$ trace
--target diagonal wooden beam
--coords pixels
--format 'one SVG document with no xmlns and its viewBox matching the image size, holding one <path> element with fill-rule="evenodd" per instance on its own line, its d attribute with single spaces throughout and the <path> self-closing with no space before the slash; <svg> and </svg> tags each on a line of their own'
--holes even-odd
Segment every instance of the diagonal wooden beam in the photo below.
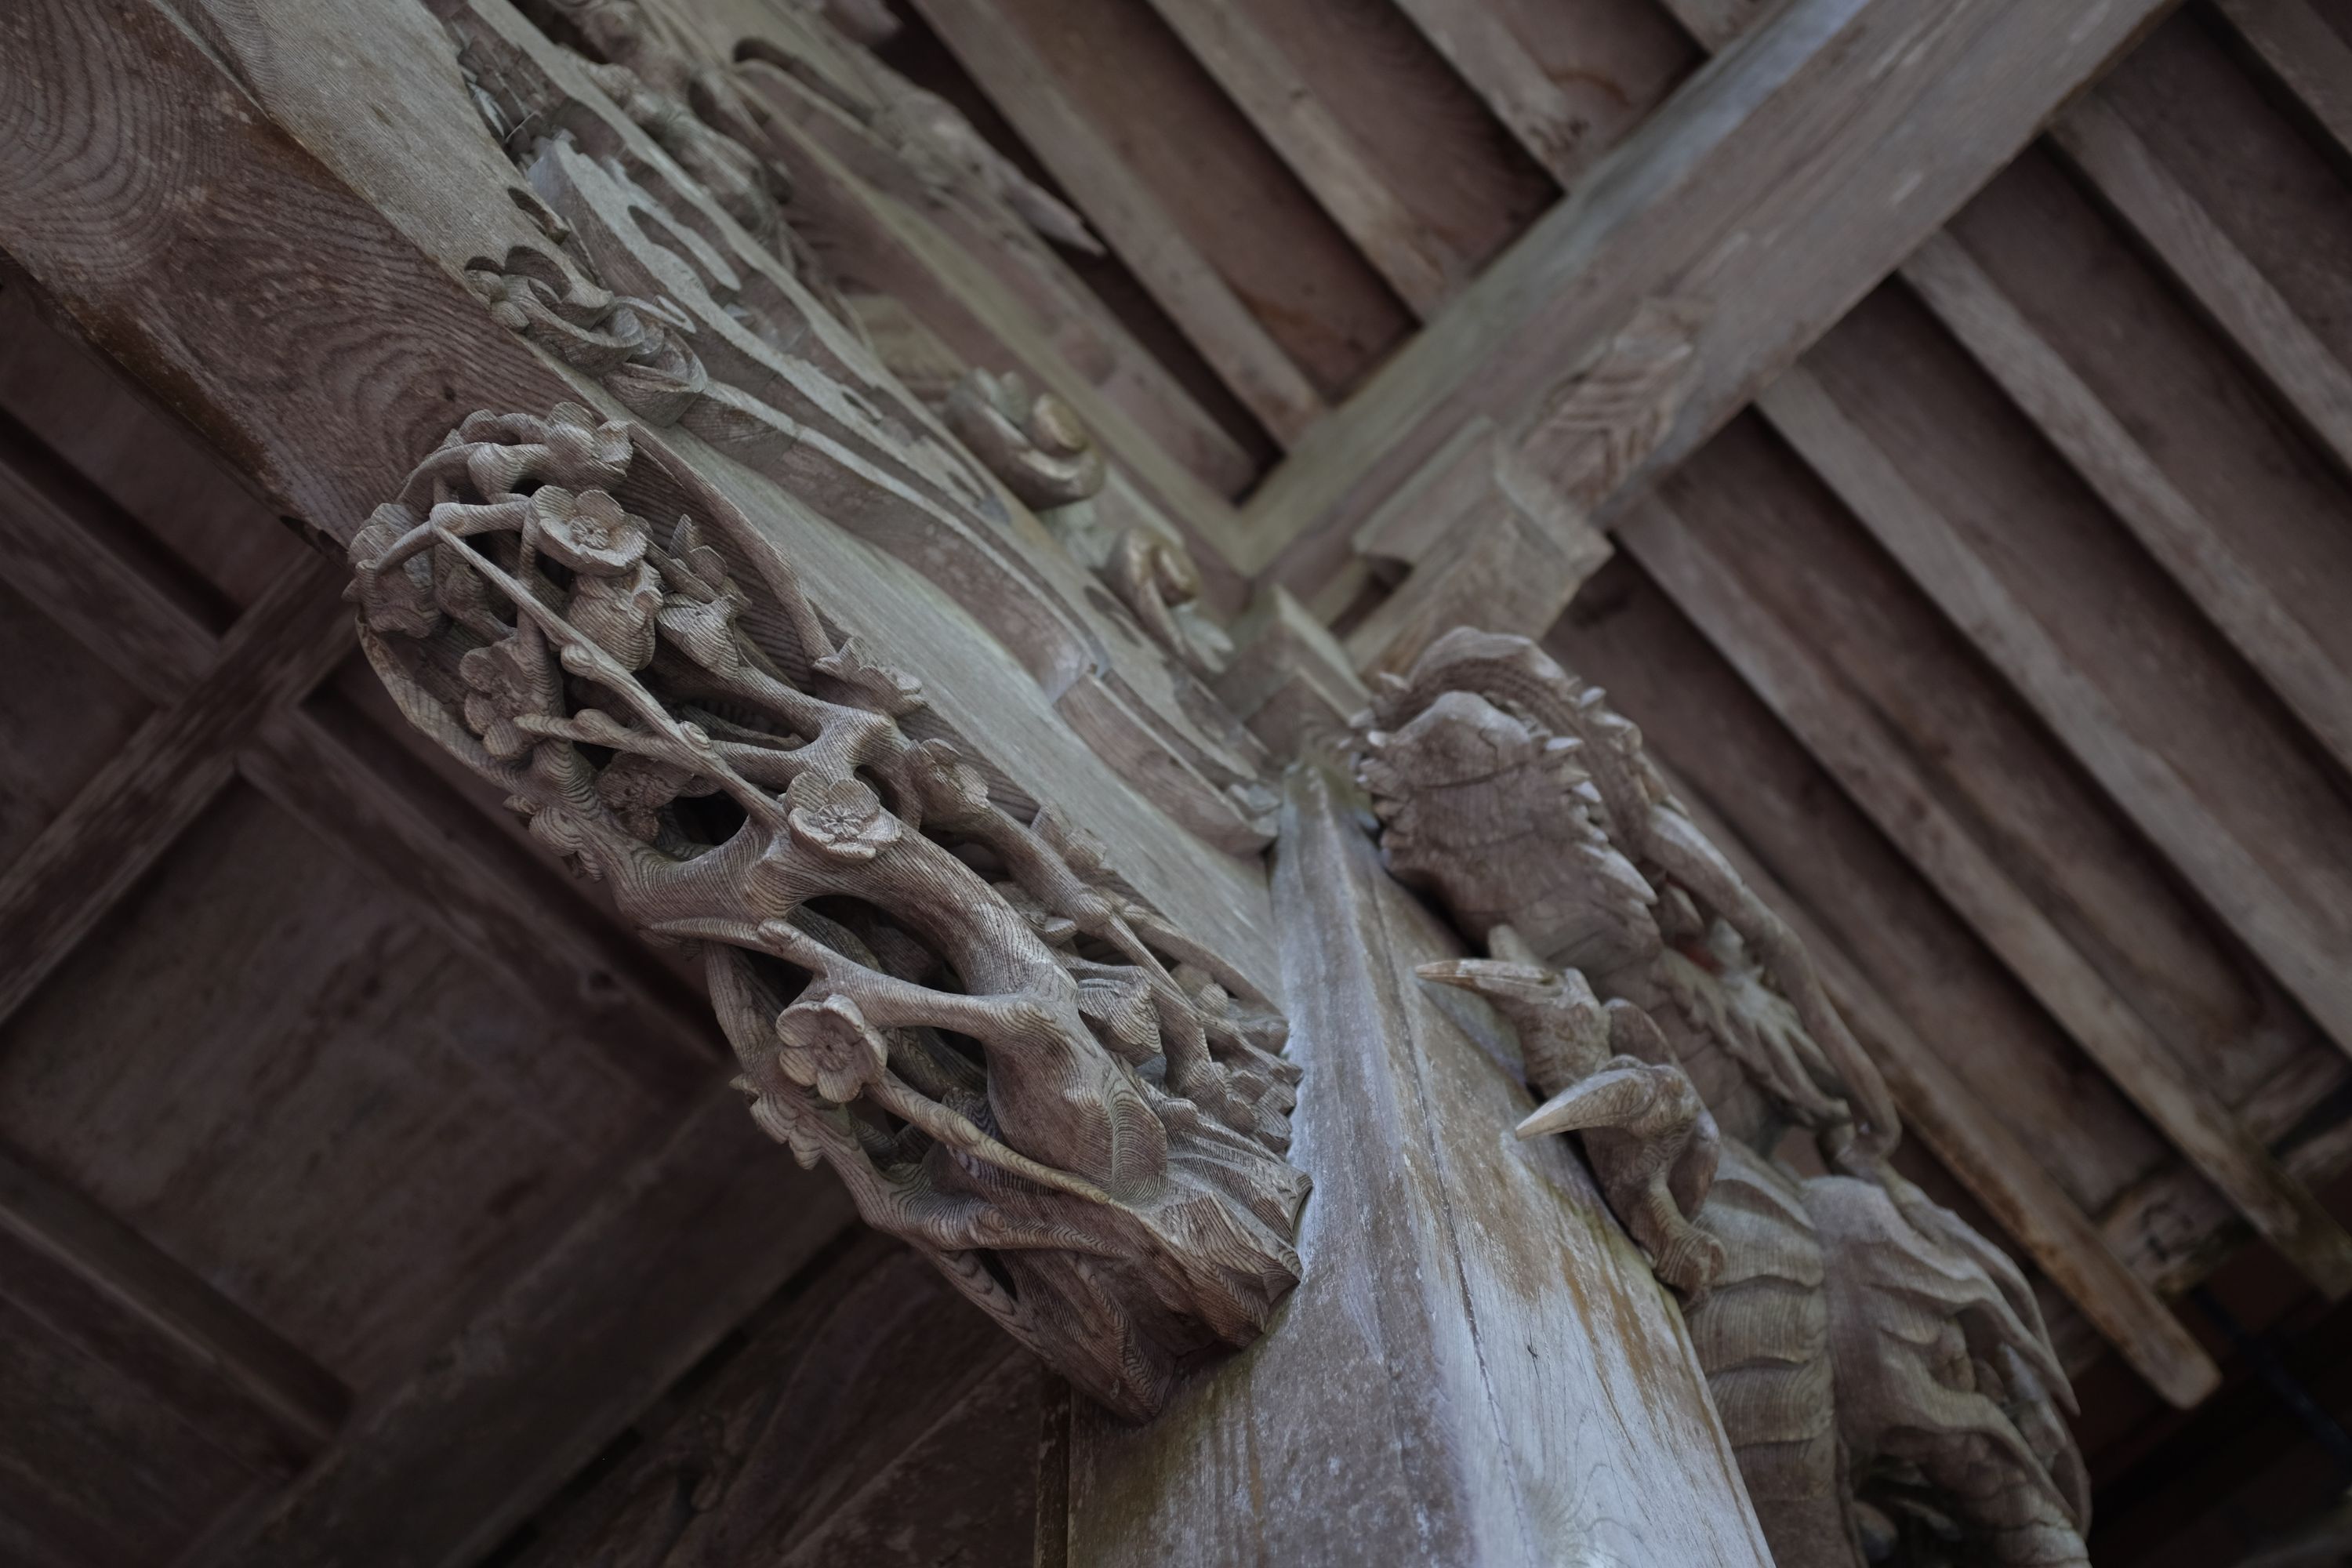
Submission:
<svg viewBox="0 0 2352 1568">
<path fill-rule="evenodd" d="M 0 879 L 0 1019 L 11 1014 L 210 803 L 233 776 L 236 752 L 272 711 L 303 696 L 354 644 L 350 616 L 339 599 L 342 571 L 321 557 L 305 556 L 271 584 L 230 629 L 210 668 L 176 702 L 152 714 Z"/>
<path fill-rule="evenodd" d="M 2273 687 L 2338 761 L 2352 768 L 2352 672 L 2328 653 L 2240 553 L 2228 529 L 2206 515 L 2173 485 L 2155 458 L 1956 239 L 1938 234 L 1905 264 L 1901 276 L 2124 523 Z"/>
<path fill-rule="evenodd" d="M 706 1063 L 725 1054 L 707 1016 L 682 985 L 654 974 L 635 946 L 578 917 L 549 870 L 408 753 L 385 746 L 364 757 L 318 714 L 290 701 L 247 735 L 236 763 L 245 777 L 323 838 L 375 871 L 459 950 L 494 959 L 493 969 L 537 1005 L 565 1016 L 637 1081 L 666 1095 L 682 1066 Z M 174 599 L 104 544 L 109 534 L 133 524 L 16 423 L 0 416 L 0 535 L 19 587 L 68 634 L 156 705 L 179 704 L 220 647 L 193 609 Z M 660 1045 L 659 1059 L 637 1047 L 649 1038 Z"/>
<path fill-rule="evenodd" d="M 331 1439 L 349 1405 L 349 1391 L 321 1367 L 100 1205 L 47 1177 L 5 1145 L 0 1145 L 0 1292 L 94 1357 L 134 1376 L 157 1400 L 261 1476 L 281 1480 Z"/>
<path fill-rule="evenodd" d="M 2283 403 L 2347 473 L 2352 473 L 2352 367 L 2338 360 L 2189 191 L 2179 183 L 2126 121 L 2095 96 L 2076 106 L 2052 128 L 2051 141 L 2116 214 L 2266 379 Z"/>
<path fill-rule="evenodd" d="M 1577 102 L 1546 71 L 1493 8 L 1478 0 L 1395 0 L 1398 6 L 1484 101 L 1525 151 L 1565 188 L 1570 188 L 1591 164 L 1590 139 Z"/>
<path fill-rule="evenodd" d="M 1345 128 L 1288 61 L 1279 46 L 1252 20 L 1246 0 L 1150 0 L 1155 10 L 1415 314 L 1426 320 L 1455 289 L 1470 271 L 1467 260 L 1405 205 Z"/>
<path fill-rule="evenodd" d="M 1759 397 L 1757 406 L 1943 612 L 2010 680 L 2059 739 L 2347 1052 L 2352 1055 L 2352 976 L 2341 961 L 2352 940 L 2352 872 L 2327 864 L 2273 868 L 2260 853 L 2261 846 L 2232 829 L 2147 735 L 2138 734 L 1931 499 L 1916 490 L 1882 449 L 1809 372 L 1798 368 Z"/>
<path fill-rule="evenodd" d="M 2176 1407 L 2191 1408 L 2219 1385 L 2220 1369 L 2147 1283 L 2134 1273 L 2091 1219 L 1996 1114 L 1917 1033 L 1799 900 L 1780 885 L 1702 796 L 1676 778 L 1672 786 L 1710 839 L 1732 860 L 1748 884 L 1789 921 L 1813 957 L 1832 1000 L 1887 1079 L 1907 1123 L 2033 1262 L 2152 1387 Z"/>
<path fill-rule="evenodd" d="M 2084 9 L 2033 0 L 1793 0 L 1720 56 L 1291 452 L 1244 508 L 1245 569 L 1265 569 L 1307 599 L 1347 560 L 1349 533 L 1468 421 L 1484 415 L 1507 428 L 1527 416 L 1563 371 L 1589 359 L 1645 300 L 1679 297 L 1712 310 L 1696 340 L 1699 369 L 1674 429 L 1615 491 L 1622 499 L 1687 455 L 1940 226 L 2035 135 L 2051 114 L 2169 6 L 2170 0 L 2125 0 Z"/>
<path fill-rule="evenodd" d="M 1062 90 L 1017 26 L 989 0 L 914 0 L 918 10 L 1145 289 L 1278 444 L 1291 447 L 1325 409 L 1322 397 L 1213 267 L 1129 170 L 1118 151 Z"/>
<path fill-rule="evenodd" d="M 2267 72 L 2294 100 L 2326 139 L 2339 167 L 2352 168 L 2352 47 L 2313 7 L 2308 0 L 2214 0 L 2214 8 Z"/>
<path fill-rule="evenodd" d="M 2238 1118 L 2186 1073 L 2152 1030 L 1952 814 L 1893 738 L 1829 669 L 1776 626 L 1728 568 L 1664 502 L 1645 499 L 1620 532 L 1622 543 L 1932 884 L 2120 1089 L 2249 1219 L 2332 1299 L 2352 1292 L 2352 1241 L 2303 1184 L 2287 1174 Z"/>
</svg>

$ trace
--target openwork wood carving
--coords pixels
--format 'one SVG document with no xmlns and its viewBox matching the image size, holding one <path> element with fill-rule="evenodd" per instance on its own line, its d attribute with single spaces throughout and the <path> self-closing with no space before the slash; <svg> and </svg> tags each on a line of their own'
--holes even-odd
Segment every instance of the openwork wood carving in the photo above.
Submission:
<svg viewBox="0 0 2352 1568">
<path fill-rule="evenodd" d="M 1769 1540 L 1782 1568 L 1858 1568 L 1861 1563 L 2081 1564 L 2089 1493 L 2080 1458 L 2054 1405 L 2073 1400 L 2028 1286 L 2006 1256 L 1894 1172 L 1886 1162 L 1900 1130 L 1883 1081 L 1829 1003 L 1800 943 L 1689 820 L 1643 752 L 1638 731 L 1528 640 L 1457 629 L 1433 645 L 1405 680 L 1389 677 L 1361 725 L 1362 765 L 1392 872 L 1434 896 L 1490 956 L 1424 967 L 1424 978 L 1483 994 L 1518 1029 L 1530 1083 L 1546 1100 L 1519 1133 L 1579 1132 L 1612 1208 L 1684 1300 L 1691 1331 Z M 1803 1180 L 1771 1153 L 1792 1126 L 1811 1134 L 1832 1174 Z"/>
<path fill-rule="evenodd" d="M 805 1163 L 829 1163 L 870 1223 L 923 1249 L 963 1292 L 1106 1405 L 1136 1419 L 1156 1411 L 1185 1357 L 1255 1339 L 1299 1274 L 1291 1238 L 1307 1180 L 1283 1160 L 1297 1070 L 1281 1057 L 1285 1023 L 1239 974 L 1160 917 L 1108 868 L 1101 847 L 1045 809 L 1026 822 L 992 802 L 989 765 L 927 724 L 918 682 L 829 628 L 800 590 L 792 565 L 718 496 L 637 451 L 630 428 L 566 405 L 549 416 L 476 413 L 415 470 L 399 499 L 379 509 L 351 546 L 365 651 L 411 722 L 503 789 L 535 837 L 610 887 L 622 911 L 653 939 L 698 948 L 757 1121 Z"/>
</svg>

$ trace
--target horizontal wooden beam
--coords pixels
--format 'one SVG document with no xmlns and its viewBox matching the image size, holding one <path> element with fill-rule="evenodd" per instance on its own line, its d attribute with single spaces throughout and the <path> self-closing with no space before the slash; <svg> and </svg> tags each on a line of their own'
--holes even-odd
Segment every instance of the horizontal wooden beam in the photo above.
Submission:
<svg viewBox="0 0 2352 1568">
<path fill-rule="evenodd" d="M 2352 671 L 2333 658 L 2234 547 L 2231 529 L 2207 516 L 2172 484 L 2153 457 L 1957 240 L 1938 234 L 1906 263 L 1901 275 L 1958 340 L 2273 688 L 2338 761 L 2352 768 Z"/>
<path fill-rule="evenodd" d="M 1644 500 L 1621 529 L 1620 542 L 1659 583 L 1823 765 L 2132 1101 L 2331 1298 L 2352 1291 L 2352 1242 L 2307 1190 L 2280 1169 L 2261 1142 L 2202 1086 L 2190 1079 L 2153 1032 L 1946 806 L 1905 753 L 1830 671 L 1778 627 L 1717 557 L 1663 500 Z M 1787 415 L 1795 405 L 1776 388 L 1776 405 Z"/>
<path fill-rule="evenodd" d="M 1683 88 L 1575 194 L 1538 223 L 1291 453 L 1244 507 L 1245 569 L 1268 568 L 1306 598 L 1346 560 L 1348 535 L 1467 421 L 1483 414 L 1507 426 L 1528 414 L 1563 371 L 1589 359 L 1645 301 L 1675 296 L 1708 308 L 1695 382 L 1671 433 L 1618 489 L 1629 493 L 1689 453 L 1911 252 L 2031 140 L 2050 115 L 2169 5 L 2169 0 L 2122 0 L 2085 12 L 2025 0 L 1954 6 L 1946 0 L 1792 0 Z"/>
<path fill-rule="evenodd" d="M 2160 1395 L 2180 1409 L 2200 1404 L 2221 1383 L 2218 1366 L 2151 1288 L 2118 1256 L 2100 1229 L 2000 1118 L 1910 1025 L 1799 900 L 1783 889 L 1703 797 L 1677 779 L 1673 787 L 1709 838 L 1729 858 L 1750 887 L 1789 921 L 1812 956 L 1833 1002 L 1885 1075 L 1907 1122 L 1942 1163 L 2000 1225 L 2012 1241 Z"/>
<path fill-rule="evenodd" d="M 1013 21 L 989 0 L 915 0 L 916 8 L 984 90 L 1105 240 L 1238 398 L 1284 447 L 1294 446 L 1325 410 L 1322 396 L 1171 217 L 1133 175 L 1111 142 L 1066 96 Z"/>
<path fill-rule="evenodd" d="M 2076 106 L 2051 129 L 2054 145 L 2271 384 L 2281 400 L 2347 474 L 2352 474 L 2352 369 L 2332 353 L 2256 266 L 2116 111 L 2095 96 Z"/>
</svg>

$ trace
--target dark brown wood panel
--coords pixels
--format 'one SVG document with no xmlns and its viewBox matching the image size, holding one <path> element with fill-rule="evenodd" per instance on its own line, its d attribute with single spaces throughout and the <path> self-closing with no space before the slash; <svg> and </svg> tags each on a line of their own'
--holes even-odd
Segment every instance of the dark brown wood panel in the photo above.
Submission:
<svg viewBox="0 0 2352 1568">
<path fill-rule="evenodd" d="M 117 752 L 150 710 L 139 695 L 5 584 L 0 584 L 0 868 L 13 861 Z"/>
<path fill-rule="evenodd" d="M 1001 11 L 1014 21 L 1073 100 L 1274 339 L 1328 397 L 1339 395 L 1411 331 L 1412 321 L 1404 306 L 1143 0 L 1003 0 Z"/>
<path fill-rule="evenodd" d="M 356 1388 L 402 1370 L 470 1295 L 470 1284 L 566 1199 L 649 1110 L 635 1088 L 472 969 L 372 880 L 260 797 L 238 786 L 222 799 L 0 1034 L 0 1132 L 97 1199 Z"/>
</svg>

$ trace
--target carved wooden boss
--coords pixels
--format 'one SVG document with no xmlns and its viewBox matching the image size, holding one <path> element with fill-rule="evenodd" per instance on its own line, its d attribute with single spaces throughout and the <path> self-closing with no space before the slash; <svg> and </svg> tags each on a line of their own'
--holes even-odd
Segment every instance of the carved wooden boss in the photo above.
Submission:
<svg viewBox="0 0 2352 1568">
<path fill-rule="evenodd" d="M 1253 1478 L 1286 1463 L 1328 1557 L 1383 1561 L 1381 1543 L 1329 1534 L 1388 1518 L 1483 1562 L 1758 1562 L 1723 1433 L 1780 1564 L 2082 1562 L 2084 1475 L 2053 1404 L 2068 1396 L 2029 1291 L 2005 1257 L 1892 1173 L 1895 1114 L 1798 945 L 1682 815 L 1626 723 L 1524 641 L 1456 631 L 1380 692 L 1357 740 L 1388 863 L 1489 951 L 1399 981 L 1353 931 L 1399 932 L 1396 963 L 1460 947 L 1345 881 L 1362 838 L 1333 810 L 1280 848 L 1289 911 L 1356 910 L 1286 963 L 1292 1011 L 1325 1020 L 1304 1092 L 1364 1110 L 1355 1128 L 1307 1115 L 1262 952 L 1234 952 L 1234 888 L 1263 900 L 1274 798 L 1269 755 L 1210 690 L 1268 688 L 1211 616 L 1148 452 L 1095 445 L 1052 360 L 977 365 L 901 316 L 876 280 L 920 285 L 905 236 L 849 198 L 845 166 L 939 212 L 1008 289 L 1069 306 L 1028 228 L 1090 244 L 1080 221 L 811 11 L 766 5 L 760 48 L 730 55 L 664 11 L 619 0 L 436 0 L 423 7 L 256 2 L 132 30 L 172 69 L 221 69 L 357 195 L 337 234 L 381 219 L 439 265 L 324 281 L 385 314 L 450 320 L 450 298 L 498 322 L 459 374 L 532 400 L 478 412 L 394 400 L 409 475 L 346 540 L 365 653 L 409 721 L 500 789 L 540 842 L 598 879 L 648 938 L 698 952 L 753 1118 L 1102 1406 L 1132 1422 L 1160 1413 L 1207 1353 L 1266 1335 L 1316 1250 L 1362 1275 L 1298 1292 L 1295 1326 L 1334 1348 L 1244 1357 L 1191 1383 L 1174 1473 L 1143 1436 L 1073 1449 L 1070 1541 L 1104 1540 L 1100 1561 L 1166 1561 L 1209 1537 L 1185 1499 L 1278 1510 L 1206 1473 L 1246 1448 Z M 1607 1226 L 1568 1235 L 1584 1178 L 1550 1154 L 1496 1164 L 1511 1089 L 1460 1031 L 1433 1045 L 1430 984 L 1477 993 L 1515 1025 L 1542 1106 L 1519 1133 L 1579 1131 L 1607 1202 L 1682 1302 L 1686 1334 Z M 215 387 L 275 484 L 331 518 L 346 457 L 309 411 L 264 402 L 301 357 L 280 347 L 269 377 Z M 274 322 L 200 317 L 148 339 L 195 384 Z M 84 270 L 34 234 L 18 258 L 89 321 L 122 275 Z M 1087 777 L 1109 781 L 1121 841 L 1098 842 L 1056 804 Z M 1648 1411 L 1540 1408 L 1559 1388 L 1631 1389 Z M 1288 1152 L 1295 1110 L 1328 1179 L 1321 1215 Z M 1802 1179 L 1773 1156 L 1790 1127 L 1811 1135 L 1829 1173 Z M 357 38 L 383 56 L 380 72 L 318 68 Z M 1485 1170 L 1493 1188 L 1430 1192 L 1430 1172 Z M 1272 616 L 1253 654 L 1320 635 Z M 267 168 L 247 184 L 258 210 L 292 177 Z M 1644 1470 L 1683 1476 L 1684 1497 L 1643 1495 Z M 1282 1365 L 1316 1367 L 1317 1387 L 1276 1387 Z M 1327 703 L 1354 679 L 1310 671 Z M 1362 1432 L 1322 1411 L 1379 1410 Z"/>
</svg>

